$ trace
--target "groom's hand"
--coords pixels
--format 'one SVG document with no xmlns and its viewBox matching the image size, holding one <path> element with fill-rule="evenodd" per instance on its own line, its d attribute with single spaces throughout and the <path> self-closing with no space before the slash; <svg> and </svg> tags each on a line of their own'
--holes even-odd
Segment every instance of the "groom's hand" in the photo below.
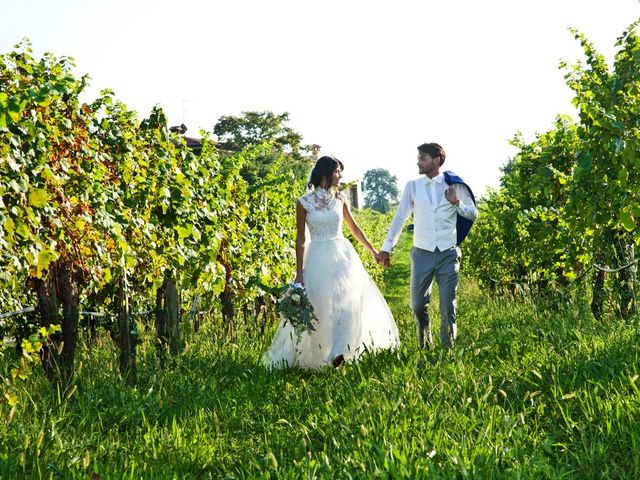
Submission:
<svg viewBox="0 0 640 480">
<path fill-rule="evenodd" d="M 459 205 L 459 200 L 457 196 L 456 190 L 454 189 L 453 185 L 450 185 L 448 189 L 445 192 L 445 196 L 448 201 L 452 204 L 456 206 Z"/>
<path fill-rule="evenodd" d="M 384 251 L 380 251 L 377 258 L 378 263 L 387 269 L 390 265 L 390 256 L 388 252 Z"/>
</svg>

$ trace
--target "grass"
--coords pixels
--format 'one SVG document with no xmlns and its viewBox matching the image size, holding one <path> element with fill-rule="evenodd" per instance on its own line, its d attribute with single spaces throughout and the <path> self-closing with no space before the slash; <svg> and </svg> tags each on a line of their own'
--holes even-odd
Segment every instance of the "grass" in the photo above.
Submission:
<svg viewBox="0 0 640 480">
<path fill-rule="evenodd" d="M 449 354 L 438 348 L 426 352 L 419 350 L 408 305 L 408 237 L 403 237 L 386 278 L 385 294 L 399 325 L 403 344 L 400 350 L 367 357 L 359 364 L 315 374 L 293 371 L 269 373 L 259 363 L 272 335 L 262 338 L 250 326 L 232 341 L 222 337 L 214 324 L 195 334 L 187 332 L 187 349 L 165 370 L 160 371 L 148 333 L 139 353 L 139 381 L 135 388 L 126 387 L 117 374 L 117 353 L 106 334 L 89 350 L 85 345 L 78 354 L 77 389 L 67 401 L 59 402 L 38 370 L 15 415 L 9 420 L 7 404 L 0 404 L 5 425 L 0 434 L 0 478 L 441 478 L 640 478 L 640 396 L 638 331 L 634 324 L 602 324 L 571 304 L 551 311 L 532 304 L 494 298 L 464 280 L 459 293 L 459 342 Z M 431 305 L 435 340 L 438 326 L 437 298 Z"/>
</svg>

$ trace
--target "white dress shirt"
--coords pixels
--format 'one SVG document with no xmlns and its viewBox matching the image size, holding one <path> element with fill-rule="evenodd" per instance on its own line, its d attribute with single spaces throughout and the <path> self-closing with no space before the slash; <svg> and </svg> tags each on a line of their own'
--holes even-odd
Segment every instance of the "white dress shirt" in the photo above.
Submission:
<svg viewBox="0 0 640 480">
<path fill-rule="evenodd" d="M 437 248 L 442 251 L 455 247 L 457 238 L 456 224 L 458 214 L 470 220 L 475 220 L 477 216 L 477 210 L 468 190 L 464 185 L 458 184 L 453 185 L 460 203 L 456 207 L 446 199 L 444 193 L 449 186 L 444 180 L 444 174 L 441 173 L 432 178 L 425 176 L 407 183 L 405 187 L 397 210 L 382 248 L 382 251 L 390 252 L 397 242 L 404 224 L 409 215 L 413 214 L 414 222 L 413 245 L 424 250 L 433 251 Z"/>
</svg>

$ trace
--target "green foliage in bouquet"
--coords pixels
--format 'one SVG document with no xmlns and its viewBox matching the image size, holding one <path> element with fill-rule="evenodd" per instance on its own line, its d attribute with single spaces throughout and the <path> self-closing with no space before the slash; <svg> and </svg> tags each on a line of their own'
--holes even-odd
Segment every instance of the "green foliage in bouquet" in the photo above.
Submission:
<svg viewBox="0 0 640 480">
<path fill-rule="evenodd" d="M 293 327 L 299 340 L 301 332 L 310 332 L 315 331 L 314 322 L 318 320 L 317 316 L 315 315 L 313 306 L 307 296 L 304 287 L 298 283 L 290 283 L 282 291 L 277 304 L 277 311 L 281 318 L 289 322 Z"/>
</svg>

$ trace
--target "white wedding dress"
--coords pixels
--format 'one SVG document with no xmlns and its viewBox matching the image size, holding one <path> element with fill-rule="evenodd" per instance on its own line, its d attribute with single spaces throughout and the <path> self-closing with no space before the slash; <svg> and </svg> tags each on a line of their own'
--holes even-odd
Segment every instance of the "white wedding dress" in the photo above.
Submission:
<svg viewBox="0 0 640 480">
<path fill-rule="evenodd" d="M 392 315 L 382 295 L 364 267 L 356 251 L 343 234 L 343 206 L 346 200 L 343 194 L 319 188 L 299 199 L 306 212 L 306 220 L 310 240 L 305 249 L 303 268 L 304 285 L 318 319 L 313 332 L 303 332 L 298 341 L 291 323 L 281 320 L 270 349 L 264 354 L 263 361 L 267 368 L 299 367 L 304 369 L 315 370 L 332 364 L 333 360 L 342 354 L 346 362 L 357 360 L 363 353 L 395 348 L 399 345 L 398 330 Z"/>
</svg>

